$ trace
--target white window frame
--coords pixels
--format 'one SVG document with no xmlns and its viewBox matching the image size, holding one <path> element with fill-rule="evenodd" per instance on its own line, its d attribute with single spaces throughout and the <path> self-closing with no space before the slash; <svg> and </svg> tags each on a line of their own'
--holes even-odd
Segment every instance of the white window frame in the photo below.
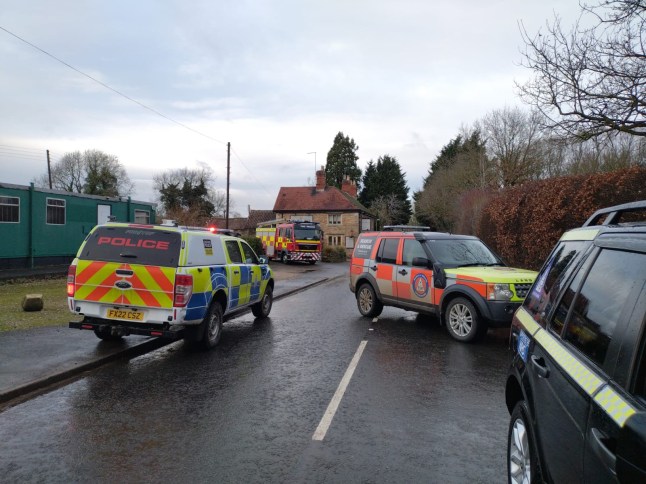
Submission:
<svg viewBox="0 0 646 484">
<path fill-rule="evenodd" d="M 134 211 L 134 223 L 141 224 L 150 224 L 150 211 L 146 210 L 136 209 Z M 145 221 L 138 220 L 138 216 L 142 216 L 140 215 L 145 215 Z"/>
<path fill-rule="evenodd" d="M 47 197 L 46 200 L 46 225 L 55 225 L 57 226 L 66 225 L 66 200 L 64 199 L 53 198 Z M 51 207 L 54 209 L 61 209 L 62 207 L 63 213 L 63 223 L 57 223 L 49 222 L 49 208 Z M 50 204 L 50 201 L 55 201 L 62 202 L 62 205 L 56 204 Z"/>
<path fill-rule="evenodd" d="M 342 214 L 328 214 L 328 225 L 341 225 L 342 223 Z"/>
<path fill-rule="evenodd" d="M 354 237 L 348 236 L 346 236 L 345 239 L 345 248 L 348 249 L 353 249 L 355 244 Z"/>
<path fill-rule="evenodd" d="M 3 221 L 5 220 L 0 221 L 0 223 L 20 223 L 20 217 L 21 213 L 20 206 L 20 198 L 18 197 L 4 195 L 0 195 L 0 199 L 12 199 L 17 200 L 18 204 L 0 202 L 0 206 L 16 207 L 17 205 L 18 209 L 18 217 L 16 221 L 11 220 Z"/>
<path fill-rule="evenodd" d="M 342 244 L 343 236 L 341 235 L 329 235 L 327 236 L 328 240 L 328 245 L 333 246 L 341 246 Z"/>
</svg>

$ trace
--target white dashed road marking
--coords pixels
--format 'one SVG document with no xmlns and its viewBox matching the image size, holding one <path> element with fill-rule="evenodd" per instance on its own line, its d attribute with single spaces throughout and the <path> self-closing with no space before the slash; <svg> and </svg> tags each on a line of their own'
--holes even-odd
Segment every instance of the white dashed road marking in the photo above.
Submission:
<svg viewBox="0 0 646 484">
<path fill-rule="evenodd" d="M 360 344 L 341 381 L 320 422 L 311 439 L 319 441 L 323 440 L 331 424 L 343 396 L 361 357 L 367 343 L 364 339 Z"/>
</svg>

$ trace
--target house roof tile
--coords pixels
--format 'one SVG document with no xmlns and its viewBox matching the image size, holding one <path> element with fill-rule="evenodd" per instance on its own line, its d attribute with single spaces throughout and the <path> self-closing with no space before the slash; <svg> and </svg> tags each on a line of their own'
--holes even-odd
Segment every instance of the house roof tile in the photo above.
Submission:
<svg viewBox="0 0 646 484">
<path fill-rule="evenodd" d="M 297 212 L 336 211 L 358 211 L 370 215 L 369 210 L 354 198 L 335 187 L 327 187 L 322 190 L 318 190 L 314 187 L 281 187 L 276 200 L 273 211 L 278 213 L 287 212 Z"/>
</svg>

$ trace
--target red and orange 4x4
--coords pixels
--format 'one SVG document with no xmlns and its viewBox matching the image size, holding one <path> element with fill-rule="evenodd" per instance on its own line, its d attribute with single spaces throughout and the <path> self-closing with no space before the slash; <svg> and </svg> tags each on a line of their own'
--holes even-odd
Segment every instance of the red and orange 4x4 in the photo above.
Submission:
<svg viewBox="0 0 646 484">
<path fill-rule="evenodd" d="M 356 296 L 359 311 L 366 317 L 374 317 L 380 314 L 385 305 L 439 316 L 453 338 L 465 342 L 471 342 L 484 335 L 489 327 L 501 327 L 510 326 L 514 311 L 520 306 L 537 275 L 534 271 L 509 267 L 477 237 L 426 231 L 424 227 L 386 227 L 382 232 L 364 232 L 359 237 L 352 256 L 350 288 Z"/>
</svg>

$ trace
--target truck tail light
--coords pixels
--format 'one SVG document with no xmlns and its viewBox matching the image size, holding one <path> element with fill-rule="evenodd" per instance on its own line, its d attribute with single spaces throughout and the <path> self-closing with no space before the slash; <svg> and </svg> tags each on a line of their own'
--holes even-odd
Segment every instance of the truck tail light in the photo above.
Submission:
<svg viewBox="0 0 646 484">
<path fill-rule="evenodd" d="M 76 266 L 74 265 L 70 265 L 67 276 L 67 296 L 69 297 L 73 297 L 75 293 L 75 280 Z"/>
<path fill-rule="evenodd" d="M 185 307 L 190 299 L 193 291 L 193 279 L 192 275 L 177 275 L 175 279 L 174 298 L 174 307 Z"/>
</svg>

